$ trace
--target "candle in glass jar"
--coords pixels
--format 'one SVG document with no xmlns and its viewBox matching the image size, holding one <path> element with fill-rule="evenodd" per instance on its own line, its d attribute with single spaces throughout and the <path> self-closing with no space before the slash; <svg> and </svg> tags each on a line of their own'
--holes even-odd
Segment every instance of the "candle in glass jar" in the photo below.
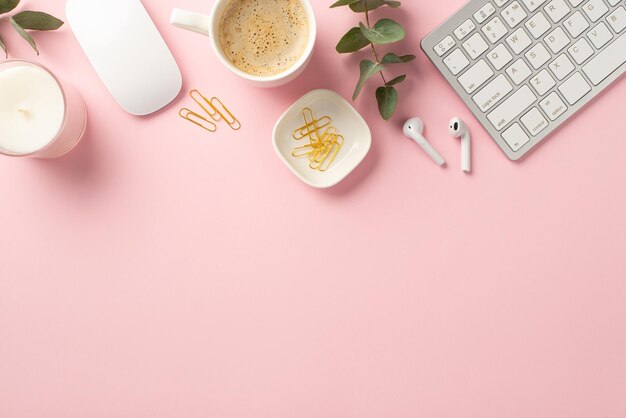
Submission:
<svg viewBox="0 0 626 418">
<path fill-rule="evenodd" d="M 46 158 L 57 157 L 66 153 L 76 145 L 82 136 L 86 125 L 86 113 L 84 103 L 78 93 L 70 87 L 62 84 L 46 69 L 36 64 L 24 61 L 8 61 L 0 64 L 0 153 L 13 156 L 29 156 Z"/>
</svg>

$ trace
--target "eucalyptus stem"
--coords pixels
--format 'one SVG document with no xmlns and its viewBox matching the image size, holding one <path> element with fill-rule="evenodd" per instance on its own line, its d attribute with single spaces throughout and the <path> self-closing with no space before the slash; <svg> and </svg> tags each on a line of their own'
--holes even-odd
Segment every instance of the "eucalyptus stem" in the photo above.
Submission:
<svg viewBox="0 0 626 418">
<path fill-rule="evenodd" d="M 370 43 L 371 48 L 373 52 L 375 59 L 377 63 L 382 65 L 378 54 L 374 44 Z M 365 13 L 366 21 L 366 22 L 368 29 L 371 29 L 371 26 L 369 16 L 369 10 L 366 5 Z M 385 86 L 389 86 L 388 85 L 387 81 L 383 73 L 381 70 L 380 74 Z"/>
</svg>

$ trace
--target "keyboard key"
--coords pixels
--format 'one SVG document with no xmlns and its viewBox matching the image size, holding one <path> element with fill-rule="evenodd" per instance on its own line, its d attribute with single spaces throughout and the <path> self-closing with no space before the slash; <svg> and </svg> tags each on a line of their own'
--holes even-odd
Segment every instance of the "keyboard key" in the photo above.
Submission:
<svg viewBox="0 0 626 418">
<path fill-rule="evenodd" d="M 582 9 L 587 15 L 592 22 L 596 22 L 605 14 L 610 10 L 603 0 L 591 0 L 585 4 Z"/>
<path fill-rule="evenodd" d="M 550 64 L 549 67 L 552 72 L 557 78 L 559 80 L 563 80 L 567 76 L 576 69 L 574 65 L 567 56 L 566 54 L 562 54 Z"/>
<path fill-rule="evenodd" d="M 548 0 L 522 0 L 523 2 L 529 10 L 531 12 L 533 12 Z"/>
<path fill-rule="evenodd" d="M 482 28 L 483 33 L 484 33 L 492 44 L 494 44 L 504 36 L 505 36 L 508 30 L 502 21 L 499 17 L 495 17 Z"/>
<path fill-rule="evenodd" d="M 549 35 L 544 38 L 545 42 L 552 51 L 555 54 L 559 52 L 565 48 L 570 42 L 569 38 L 561 27 L 557 27 L 556 29 L 552 31 Z"/>
<path fill-rule="evenodd" d="M 514 58 L 504 45 L 505 44 L 500 44 L 495 47 L 492 51 L 487 54 L 487 57 L 496 70 L 500 70 Z"/>
<path fill-rule="evenodd" d="M 609 4 L 612 6 L 616 6 L 621 0 L 608 0 Z"/>
<path fill-rule="evenodd" d="M 469 38 L 462 45 L 469 55 L 471 59 L 475 59 L 488 49 L 488 45 L 479 33 L 476 33 Z"/>
<path fill-rule="evenodd" d="M 589 63 L 582 67 L 583 70 L 593 84 L 598 85 L 606 78 L 626 62 L 626 34 L 621 36 L 605 49 L 592 59 Z"/>
<path fill-rule="evenodd" d="M 567 108 L 565 104 L 561 99 L 556 92 L 553 92 L 540 102 L 540 105 L 545 112 L 552 121 L 556 120 L 559 116 L 566 112 Z"/>
<path fill-rule="evenodd" d="M 502 137 L 512 150 L 515 152 L 522 148 L 522 147 L 531 140 L 518 123 L 512 124 L 512 126 L 502 133 Z"/>
<path fill-rule="evenodd" d="M 545 118 L 541 113 L 538 108 L 535 107 L 519 119 L 522 123 L 533 136 L 537 136 L 543 130 L 548 127 L 548 122 Z"/>
<path fill-rule="evenodd" d="M 458 49 L 455 50 L 443 60 L 446 65 L 453 75 L 459 74 L 462 70 L 468 66 L 470 62 L 460 49 L 456 48 Z"/>
<path fill-rule="evenodd" d="M 512 3 L 501 12 L 503 18 L 511 28 L 515 27 L 524 20 L 527 16 L 527 14 L 518 2 L 516 0 Z"/>
<path fill-rule="evenodd" d="M 460 83 L 469 95 L 475 91 L 494 74 L 493 70 L 488 65 L 485 60 L 480 60 L 467 71 L 458 79 Z"/>
<path fill-rule="evenodd" d="M 580 73 L 577 72 L 571 77 L 562 84 L 558 88 L 565 98 L 570 105 L 574 105 L 576 103 L 592 89 Z"/>
<path fill-rule="evenodd" d="M 443 39 L 440 43 L 435 46 L 434 49 L 438 56 L 442 56 L 452 48 L 456 45 L 456 43 L 452 36 L 447 36 L 447 37 Z"/>
<path fill-rule="evenodd" d="M 589 23 L 579 10 L 577 11 L 569 17 L 564 23 L 565 28 L 566 28 L 572 37 L 577 37 L 581 34 L 588 28 L 590 27 Z"/>
<path fill-rule="evenodd" d="M 626 28 L 626 9 L 621 6 L 608 16 L 607 20 L 608 22 L 616 33 L 619 33 Z"/>
<path fill-rule="evenodd" d="M 539 38 L 549 30 L 552 26 L 548 20 L 542 12 L 537 13 L 537 14 L 527 21 L 525 25 L 535 39 Z"/>
<path fill-rule="evenodd" d="M 501 100 L 509 93 L 513 90 L 512 85 L 507 81 L 505 76 L 501 74 L 488 84 L 479 92 L 473 97 L 474 102 L 478 105 L 480 109 L 484 112 L 488 110 Z"/>
<path fill-rule="evenodd" d="M 467 19 L 467 20 L 454 30 L 454 35 L 460 40 L 464 39 L 466 36 L 476 28 L 475 24 L 469 19 Z"/>
<path fill-rule="evenodd" d="M 501 7 L 505 5 L 509 0 L 495 0 L 496 5 L 499 7 Z"/>
<path fill-rule="evenodd" d="M 496 12 L 496 10 L 492 3 L 486 3 L 480 10 L 474 14 L 474 19 L 480 24 L 482 24 L 488 18 Z"/>
<path fill-rule="evenodd" d="M 508 68 L 506 71 L 516 85 L 520 84 L 529 77 L 532 73 L 532 71 L 524 61 L 524 60 L 520 58 Z"/>
<path fill-rule="evenodd" d="M 520 54 L 524 50 L 529 47 L 532 43 L 532 41 L 523 28 L 519 28 L 505 39 L 515 54 Z"/>
<path fill-rule="evenodd" d="M 613 34 L 603 22 L 602 22 L 591 30 L 587 35 L 597 49 L 600 49 L 613 38 Z"/>
<path fill-rule="evenodd" d="M 552 0 L 544 9 L 553 22 L 557 23 L 565 17 L 570 11 L 569 7 L 564 0 Z"/>
<path fill-rule="evenodd" d="M 538 73 L 530 79 L 530 83 L 535 90 L 539 96 L 542 96 L 557 84 L 547 70 L 545 69 Z"/>
<path fill-rule="evenodd" d="M 505 100 L 486 117 L 498 131 L 502 130 L 509 123 L 516 118 L 536 101 L 536 97 L 527 85 L 524 85 L 518 90 Z"/>
<path fill-rule="evenodd" d="M 544 64 L 550 60 L 551 56 L 547 49 L 542 45 L 544 44 L 539 43 L 529 50 L 525 55 L 533 67 L 534 69 L 538 69 Z"/>
<path fill-rule="evenodd" d="M 568 0 L 569 2 L 572 6 L 572 7 L 576 7 L 580 5 L 584 0 Z"/>
<path fill-rule="evenodd" d="M 577 64 L 581 64 L 587 60 L 587 59 L 593 55 L 594 51 L 593 49 L 586 40 L 583 38 L 578 41 L 571 47 L 568 50 L 571 56 L 573 57 Z"/>
</svg>

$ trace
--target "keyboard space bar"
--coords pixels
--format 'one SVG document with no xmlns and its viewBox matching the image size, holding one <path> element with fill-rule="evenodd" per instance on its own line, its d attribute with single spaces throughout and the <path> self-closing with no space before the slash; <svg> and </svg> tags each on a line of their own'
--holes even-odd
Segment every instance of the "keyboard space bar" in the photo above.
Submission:
<svg viewBox="0 0 626 418">
<path fill-rule="evenodd" d="M 598 85 L 622 65 L 626 62 L 626 34 L 620 37 L 590 61 L 589 63 L 582 67 L 583 70 L 593 84 Z"/>
</svg>

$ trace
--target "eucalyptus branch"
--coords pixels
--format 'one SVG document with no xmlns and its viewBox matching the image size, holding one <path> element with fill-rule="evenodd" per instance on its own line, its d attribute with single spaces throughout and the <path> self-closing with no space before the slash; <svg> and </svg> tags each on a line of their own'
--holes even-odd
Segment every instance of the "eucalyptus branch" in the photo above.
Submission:
<svg viewBox="0 0 626 418">
<path fill-rule="evenodd" d="M 17 31 L 19 35 L 27 41 L 39 56 L 39 52 L 33 37 L 25 30 L 44 31 L 51 31 L 60 28 L 64 22 L 46 13 L 37 11 L 23 11 L 11 16 L 6 16 L 0 17 L 0 21 L 6 21 Z M 21 0 L 0 0 L 0 15 L 6 14 L 16 8 L 19 4 Z M 5 53 L 5 57 L 8 58 L 8 51 L 0 35 L 0 47 Z"/>
<path fill-rule="evenodd" d="M 376 97 L 380 114 L 385 120 L 389 120 L 396 111 L 398 100 L 398 94 L 394 86 L 406 80 L 406 75 L 401 75 L 388 81 L 384 73 L 389 65 L 407 63 L 415 59 L 414 55 L 399 55 L 392 53 L 388 53 L 381 58 L 377 49 L 378 45 L 390 44 L 398 42 L 405 38 L 406 32 L 400 24 L 390 19 L 381 19 L 372 26 L 370 19 L 370 12 L 382 6 L 397 8 L 402 4 L 398 1 L 388 0 L 339 0 L 330 7 L 349 6 L 351 10 L 357 13 L 365 13 L 365 23 L 360 22 L 358 27 L 354 27 L 347 32 L 338 43 L 336 49 L 340 53 L 354 53 L 368 46 L 371 48 L 374 60 L 364 60 L 360 62 L 360 77 L 353 95 L 353 101 L 357 98 L 366 82 L 376 73 L 380 73 L 383 85 L 376 90 Z"/>
</svg>

